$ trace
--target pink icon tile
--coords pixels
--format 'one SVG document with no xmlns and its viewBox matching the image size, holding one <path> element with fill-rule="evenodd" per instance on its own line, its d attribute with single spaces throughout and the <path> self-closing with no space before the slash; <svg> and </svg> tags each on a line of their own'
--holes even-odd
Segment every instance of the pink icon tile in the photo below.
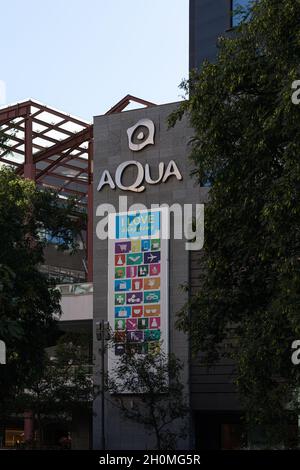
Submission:
<svg viewBox="0 0 300 470">
<path fill-rule="evenodd" d="M 156 276 L 160 274 L 160 264 L 150 264 L 150 276 Z"/>
</svg>

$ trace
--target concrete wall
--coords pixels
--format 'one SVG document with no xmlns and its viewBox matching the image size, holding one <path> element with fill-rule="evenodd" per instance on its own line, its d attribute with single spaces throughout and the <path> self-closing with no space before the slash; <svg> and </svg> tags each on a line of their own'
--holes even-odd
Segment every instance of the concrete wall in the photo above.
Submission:
<svg viewBox="0 0 300 470">
<path fill-rule="evenodd" d="M 215 60 L 217 52 L 217 41 L 220 36 L 224 35 L 226 31 L 230 29 L 231 25 L 231 0 L 190 0 L 190 35 L 189 58 L 189 62 L 190 70 L 201 66 L 202 62 L 206 59 L 213 61 Z"/>
<path fill-rule="evenodd" d="M 177 103 L 131 111 L 105 116 L 99 116 L 94 119 L 94 204 L 94 214 L 98 205 L 102 203 L 110 203 L 118 207 L 118 196 L 129 195 L 129 204 L 136 203 L 142 203 L 149 207 L 153 203 L 198 203 L 206 199 L 207 190 L 194 184 L 190 176 L 190 165 L 187 158 L 188 150 L 188 144 L 192 131 L 185 119 L 179 122 L 174 129 L 167 130 L 167 117 L 177 107 Z M 183 240 L 170 240 L 170 293 L 169 332 L 170 350 L 176 353 L 184 363 L 185 367 L 182 379 L 189 395 L 189 347 L 187 337 L 182 333 L 177 331 L 174 325 L 177 313 L 187 300 L 186 294 L 182 290 L 180 286 L 188 282 L 189 278 L 189 257 Z M 174 160 L 178 165 L 183 176 L 182 182 L 173 177 L 165 183 L 147 186 L 145 191 L 141 193 L 124 192 L 117 189 L 113 190 L 106 186 L 101 192 L 97 192 L 97 185 L 103 170 L 108 169 L 114 175 L 117 166 L 122 162 L 136 159 L 143 163 L 149 163 L 155 173 L 161 160 L 167 164 L 170 160 Z M 153 449 L 153 441 L 142 428 L 121 418 L 118 410 L 107 401 L 105 418 L 107 449 Z M 107 241 L 100 241 L 96 237 L 94 226 L 94 322 L 100 319 L 107 319 Z M 156 128 L 155 144 L 147 147 L 139 152 L 133 152 L 129 149 L 126 130 L 142 118 L 149 118 L 154 121 Z M 95 416 L 94 421 L 94 448 L 99 448 L 101 419 L 100 408 L 100 401 L 96 399 L 94 407 Z M 99 380 L 99 348 L 94 334 L 94 352 L 96 360 L 96 371 L 95 380 Z M 181 448 L 189 448 L 191 444 L 187 441 L 181 443 Z M 129 174 L 125 179 L 129 179 L 134 176 Z M 95 217 L 95 225 L 100 220 Z"/>
<path fill-rule="evenodd" d="M 222 359 L 209 368 L 202 363 L 201 359 L 201 355 L 192 358 L 190 362 L 190 388 L 191 406 L 194 411 L 236 411 L 242 409 L 238 397 L 237 389 L 235 383 L 237 377 L 235 364 L 227 358 Z M 197 252 L 190 252 L 190 290 L 191 296 L 196 295 L 201 289 L 200 279 L 199 279 L 202 269 L 203 251 Z"/>
<path fill-rule="evenodd" d="M 91 320 L 92 320 L 93 316 L 93 294 L 71 295 L 62 295 L 60 305 L 61 303 L 62 314 L 60 318 L 61 321 Z"/>
</svg>

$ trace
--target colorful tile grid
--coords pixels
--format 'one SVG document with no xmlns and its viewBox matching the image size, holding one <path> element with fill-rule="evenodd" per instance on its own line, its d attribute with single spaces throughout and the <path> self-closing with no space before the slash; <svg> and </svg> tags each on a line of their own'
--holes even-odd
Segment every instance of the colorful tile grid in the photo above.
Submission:
<svg viewBox="0 0 300 470">
<path fill-rule="evenodd" d="M 160 345 L 161 333 L 161 304 L 161 277 L 161 244 L 160 239 L 141 239 L 137 240 L 115 242 L 115 276 L 114 281 L 115 315 L 115 355 L 120 356 L 128 350 L 140 354 L 145 354 L 150 351 L 157 351 Z"/>
</svg>

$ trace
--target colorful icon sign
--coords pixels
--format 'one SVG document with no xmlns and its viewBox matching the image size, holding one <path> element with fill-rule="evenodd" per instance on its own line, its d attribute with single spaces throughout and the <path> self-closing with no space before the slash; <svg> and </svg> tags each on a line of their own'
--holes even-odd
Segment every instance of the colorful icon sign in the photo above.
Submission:
<svg viewBox="0 0 300 470">
<path fill-rule="evenodd" d="M 120 307 L 115 307 L 115 317 L 118 318 L 129 318 L 131 315 L 131 308 L 129 307 L 124 306 Z"/>
<path fill-rule="evenodd" d="M 131 287 L 131 280 L 115 280 L 115 291 L 129 291 Z"/>
<path fill-rule="evenodd" d="M 128 253 L 130 251 L 131 247 L 131 242 L 129 241 L 125 241 L 123 242 L 119 242 L 115 244 L 115 253 Z"/>
<path fill-rule="evenodd" d="M 140 265 L 142 266 L 138 266 L 138 276 L 141 277 L 145 277 L 147 276 L 149 271 L 149 267 L 148 266 Z"/>
<path fill-rule="evenodd" d="M 132 278 L 137 276 L 137 271 L 138 267 L 136 266 L 127 266 L 126 269 L 126 277 L 128 278 Z"/>
<path fill-rule="evenodd" d="M 143 279 L 137 278 L 138 279 L 133 279 L 132 282 L 132 291 L 141 291 L 143 289 L 143 285 L 144 281 Z"/>
<path fill-rule="evenodd" d="M 149 328 L 152 329 L 159 329 L 160 327 L 160 318 L 156 318 L 157 317 L 153 318 L 149 318 Z"/>
<path fill-rule="evenodd" d="M 127 265 L 139 265 L 142 263 L 143 259 L 143 254 L 141 253 L 133 253 L 125 255 L 127 256 L 126 261 L 127 259 Z"/>
<path fill-rule="evenodd" d="M 154 291 L 144 292 L 144 303 L 158 303 L 160 300 L 160 291 L 158 290 L 159 291 Z"/>
<path fill-rule="evenodd" d="M 145 330 L 145 341 L 159 341 L 160 339 L 161 334 L 160 330 Z"/>
<path fill-rule="evenodd" d="M 143 252 L 150 251 L 151 246 L 151 242 L 150 239 L 145 239 L 141 241 L 142 245 L 142 250 Z"/>
<path fill-rule="evenodd" d="M 118 293 L 120 294 L 115 294 L 115 305 L 123 305 L 125 304 L 125 300 L 126 300 L 125 294 L 122 294 Z"/>
<path fill-rule="evenodd" d="M 148 253 L 144 253 L 144 263 L 147 264 L 156 263 L 160 262 L 160 252 L 150 252 Z"/>
<path fill-rule="evenodd" d="M 160 250 L 160 239 L 152 239 L 151 242 L 151 251 L 155 251 Z"/>
<path fill-rule="evenodd" d="M 125 267 L 121 268 L 115 268 L 115 277 L 116 279 L 125 278 Z"/>
<path fill-rule="evenodd" d="M 121 214 L 112 214 L 111 224 L 115 229 L 115 240 L 109 240 L 109 315 L 113 326 L 116 343 L 111 351 L 115 358 L 129 352 L 136 354 L 146 354 L 150 351 L 155 353 L 159 351 L 160 340 L 166 341 L 165 331 L 167 315 L 167 295 L 164 290 L 167 286 L 166 267 L 167 259 L 166 244 L 162 242 L 160 238 L 161 214 L 159 210 Z M 109 368 L 113 367 L 113 363 L 109 363 Z"/>
<path fill-rule="evenodd" d="M 158 276 L 160 273 L 160 264 L 150 264 L 149 268 L 149 272 L 150 276 Z"/>
<path fill-rule="evenodd" d="M 139 318 L 143 316 L 143 307 L 141 306 L 133 306 L 132 309 L 132 317 L 135 318 Z"/>
<path fill-rule="evenodd" d="M 160 316 L 160 306 L 158 305 L 149 305 L 144 307 L 144 316 L 147 317 Z"/>
<path fill-rule="evenodd" d="M 127 334 L 127 341 L 130 342 L 142 342 L 144 339 L 144 332 L 142 331 L 128 331 Z"/>
<path fill-rule="evenodd" d="M 151 290 L 155 289 L 155 290 L 160 288 L 160 278 L 158 277 L 154 278 L 148 278 L 144 279 L 144 289 L 147 290 Z"/>
<path fill-rule="evenodd" d="M 117 267 L 121 267 L 126 265 L 126 259 L 125 255 L 121 254 L 120 255 L 116 255 L 115 258 L 115 266 Z"/>
<path fill-rule="evenodd" d="M 132 292 L 134 293 L 127 293 L 126 296 L 126 303 L 130 305 L 137 304 L 142 304 L 143 300 L 143 293 L 137 292 L 138 293 Z"/>
<path fill-rule="evenodd" d="M 131 318 L 126 320 L 126 330 L 129 331 L 135 331 L 137 328 L 137 319 Z"/>
<path fill-rule="evenodd" d="M 115 320 L 115 330 L 118 331 L 125 331 L 126 327 L 126 323 L 124 319 L 119 319 Z"/>
</svg>

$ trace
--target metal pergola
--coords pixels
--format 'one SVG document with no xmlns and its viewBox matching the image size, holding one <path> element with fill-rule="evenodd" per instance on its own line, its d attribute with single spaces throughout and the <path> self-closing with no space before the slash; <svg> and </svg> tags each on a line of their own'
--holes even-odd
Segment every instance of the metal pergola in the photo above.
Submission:
<svg viewBox="0 0 300 470">
<path fill-rule="evenodd" d="M 0 108 L 0 129 L 6 140 L 0 151 L 0 164 L 7 164 L 14 167 L 18 175 L 35 181 L 38 186 L 54 189 L 63 198 L 75 195 L 81 208 L 87 211 L 88 216 L 87 239 L 87 248 L 88 282 L 92 282 L 93 248 L 93 124 L 42 104 L 37 101 L 29 99 L 23 102 Z M 154 104 L 131 95 L 127 95 L 105 114 L 111 114 L 123 111 L 132 101 L 147 107 L 154 106 Z"/>
</svg>

